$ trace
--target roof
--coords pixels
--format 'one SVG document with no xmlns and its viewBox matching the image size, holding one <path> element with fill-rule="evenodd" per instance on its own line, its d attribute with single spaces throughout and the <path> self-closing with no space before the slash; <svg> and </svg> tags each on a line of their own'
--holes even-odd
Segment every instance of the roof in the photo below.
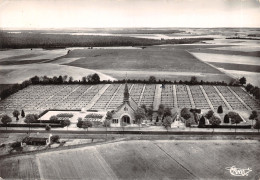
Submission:
<svg viewBox="0 0 260 180">
<path fill-rule="evenodd" d="M 130 97 L 129 96 L 129 101 L 127 101 L 123 102 L 120 106 L 118 106 L 115 112 L 116 112 L 121 109 L 122 105 L 123 107 L 126 102 L 133 110 L 134 111 L 136 111 L 138 107 L 138 104 Z"/>
<path fill-rule="evenodd" d="M 23 139 L 23 142 L 44 142 L 49 138 L 35 137 L 27 137 Z"/>
<path fill-rule="evenodd" d="M 134 109 L 132 110 L 137 110 L 138 106 L 138 105 L 130 96 L 129 101 L 129 105 Z"/>
</svg>

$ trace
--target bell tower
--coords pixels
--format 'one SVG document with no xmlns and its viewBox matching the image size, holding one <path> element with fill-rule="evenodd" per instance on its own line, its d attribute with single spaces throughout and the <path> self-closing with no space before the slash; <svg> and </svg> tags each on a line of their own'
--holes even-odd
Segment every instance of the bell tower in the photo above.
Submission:
<svg viewBox="0 0 260 180">
<path fill-rule="evenodd" d="M 126 73 L 125 84 L 124 94 L 124 98 L 123 101 L 125 102 L 129 102 L 129 94 L 127 82 L 127 75 Z"/>
</svg>

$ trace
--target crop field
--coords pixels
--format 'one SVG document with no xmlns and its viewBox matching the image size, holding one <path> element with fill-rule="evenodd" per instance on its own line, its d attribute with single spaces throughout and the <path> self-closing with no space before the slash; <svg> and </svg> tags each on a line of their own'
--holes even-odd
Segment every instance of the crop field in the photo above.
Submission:
<svg viewBox="0 0 260 180">
<path fill-rule="evenodd" d="M 203 60 L 204 61 L 209 62 L 226 63 L 238 64 L 243 65 L 241 64 L 248 65 L 254 65 L 259 66 L 260 64 L 259 57 L 251 57 L 247 56 L 231 55 L 222 54 L 206 53 L 201 53 L 197 52 L 192 54 L 196 55 L 195 56 Z"/>
<path fill-rule="evenodd" d="M 8 84 L 21 83 L 25 80 L 27 80 L 36 75 L 39 76 L 46 76 L 50 77 L 57 76 L 63 75 L 61 76 L 67 75 L 68 77 L 72 76 L 74 80 L 79 80 L 83 79 L 81 78 L 90 74 L 97 73 L 100 77 L 101 80 L 115 80 L 115 79 L 105 74 L 88 69 L 76 67 L 57 64 L 51 63 L 40 63 L 36 64 L 35 62 L 35 64 L 13 65 L 11 65 L 1 66 L 0 71 L 0 80 L 1 84 Z"/>
<path fill-rule="evenodd" d="M 33 112 L 37 113 L 48 109 L 67 110 L 80 110 L 81 108 L 85 108 L 95 110 L 115 110 L 122 103 L 123 99 L 124 84 L 102 84 L 98 85 L 32 85 L 20 91 L 1 101 L 0 102 L 0 113 L 11 112 L 15 109 L 19 110 L 23 109 L 27 112 Z M 128 84 L 130 95 L 137 104 L 140 105 L 145 104 L 148 108 L 149 106 L 158 107 L 160 103 L 171 108 L 175 107 L 180 109 L 185 107 L 189 108 L 193 107 L 206 110 L 211 109 L 217 110 L 218 106 L 222 105 L 223 109 L 228 110 L 243 110 L 247 111 L 256 110 L 260 110 L 260 105 L 258 101 L 248 94 L 245 90 L 240 87 L 218 86 L 204 85 L 200 86 L 196 85 L 192 86 L 184 85 L 165 85 L 165 88 L 161 88 L 160 95 L 156 94 L 156 89 L 161 87 L 154 84 Z M 159 100 L 155 100 L 155 96 L 158 96 Z"/>
<path fill-rule="evenodd" d="M 47 60 L 51 60 L 61 56 L 63 56 L 67 54 L 67 50 L 65 49 L 50 50 L 36 49 L 9 49 L 11 50 L 1 51 L 0 60 L 0 65 L 11 65 L 26 64 L 38 62 L 42 62 Z"/>
<path fill-rule="evenodd" d="M 90 69 L 93 69 L 119 79 L 125 76 L 125 71 L 127 71 L 130 78 L 142 79 L 147 78 L 151 75 L 155 75 L 161 79 L 168 79 L 179 76 L 182 77 L 186 75 L 188 80 L 192 75 L 196 75 L 196 73 L 202 74 L 206 74 L 213 77 L 210 78 L 217 80 L 212 75 L 219 75 L 223 80 L 227 81 L 231 80 L 227 76 L 218 70 L 200 61 L 188 52 L 182 49 L 172 49 L 150 48 L 151 47 L 144 49 L 91 49 L 93 50 L 85 49 L 79 49 L 73 50 L 64 58 L 80 58 L 76 60 L 66 64 L 66 65 L 73 66 Z"/>
<path fill-rule="evenodd" d="M 237 51 L 249 52 L 260 51 L 260 47 L 258 46 L 231 46 L 227 47 L 223 47 L 211 48 L 213 49 L 222 50 Z"/>
<path fill-rule="evenodd" d="M 34 179 L 38 178 L 45 179 L 131 179 L 224 179 L 235 179 L 226 168 L 234 166 L 238 168 L 251 169 L 246 178 L 253 179 L 260 173 L 260 155 L 258 150 L 260 146 L 259 142 L 254 140 L 196 140 L 158 140 L 152 141 L 144 140 L 130 141 L 111 143 L 74 149 L 42 153 L 35 155 L 31 155 L 31 157 L 26 159 L 27 163 L 22 164 L 25 160 L 21 161 L 25 157 L 18 157 L 14 159 L 9 158 L 1 161 L 1 165 L 0 176 L 3 178 L 24 178 L 25 174 Z M 19 164 L 20 159 L 20 168 L 17 168 Z"/>
<path fill-rule="evenodd" d="M 39 172 L 35 159 L 35 157 L 31 156 L 25 156 L 17 158 L 17 157 L 5 159 L 0 161 L 0 177 L 6 179 L 6 178 L 11 179 L 40 179 L 40 175 Z"/>
</svg>

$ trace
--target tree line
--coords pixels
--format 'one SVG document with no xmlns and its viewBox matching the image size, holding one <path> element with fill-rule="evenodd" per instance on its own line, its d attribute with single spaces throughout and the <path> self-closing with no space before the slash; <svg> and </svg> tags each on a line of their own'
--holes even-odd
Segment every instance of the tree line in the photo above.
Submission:
<svg viewBox="0 0 260 180">
<path fill-rule="evenodd" d="M 112 80 L 100 80 L 100 76 L 96 73 L 87 76 L 83 76 L 81 80 L 74 80 L 72 76 L 68 77 L 67 75 L 61 76 L 55 76 L 51 77 L 45 76 L 35 76 L 29 79 L 24 81 L 20 84 L 14 84 L 3 90 L 0 95 L 1 99 L 4 99 L 24 88 L 28 87 L 30 85 L 49 85 L 54 84 L 52 85 L 71 84 L 91 84 L 89 85 L 96 84 L 117 84 L 117 83 L 121 84 L 126 82 L 130 83 L 141 84 L 162 84 L 162 88 L 163 88 L 165 84 L 173 84 L 196 85 L 218 85 L 227 86 L 225 85 L 236 86 L 245 85 L 246 83 L 246 79 L 247 78 L 243 77 L 238 80 L 231 81 L 228 85 L 226 82 L 222 81 L 222 82 L 218 81 L 210 82 L 201 80 L 199 82 L 195 76 L 191 77 L 190 81 L 173 81 L 157 79 L 156 78 L 155 76 L 151 76 L 146 80 L 127 79 L 110 81 Z M 260 98 L 260 91 L 258 87 L 250 84 L 247 84 L 245 88 L 250 93 L 258 99 Z"/>
<path fill-rule="evenodd" d="M 175 39 L 171 39 L 167 40 L 163 39 L 160 40 L 156 39 L 150 39 L 140 38 L 121 36 L 103 36 L 81 35 L 57 34 L 45 34 L 34 32 L 36 33 L 30 33 L 24 32 L 17 34 L 13 33 L 9 33 L 2 31 L 0 34 L 1 43 L 0 44 L 0 49 L 7 48 L 55 48 L 78 47 L 97 47 L 120 46 L 146 46 L 168 44 L 187 44 L 194 43 L 206 40 L 213 40 L 213 38 L 195 38 Z"/>
</svg>

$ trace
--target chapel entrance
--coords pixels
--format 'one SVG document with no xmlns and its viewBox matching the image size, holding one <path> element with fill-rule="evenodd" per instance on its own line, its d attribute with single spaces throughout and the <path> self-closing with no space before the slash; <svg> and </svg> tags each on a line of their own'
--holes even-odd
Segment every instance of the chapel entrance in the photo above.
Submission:
<svg viewBox="0 0 260 180">
<path fill-rule="evenodd" d="M 130 124 L 130 117 L 126 115 L 125 114 L 122 118 L 122 122 L 127 123 L 125 124 Z"/>
</svg>

